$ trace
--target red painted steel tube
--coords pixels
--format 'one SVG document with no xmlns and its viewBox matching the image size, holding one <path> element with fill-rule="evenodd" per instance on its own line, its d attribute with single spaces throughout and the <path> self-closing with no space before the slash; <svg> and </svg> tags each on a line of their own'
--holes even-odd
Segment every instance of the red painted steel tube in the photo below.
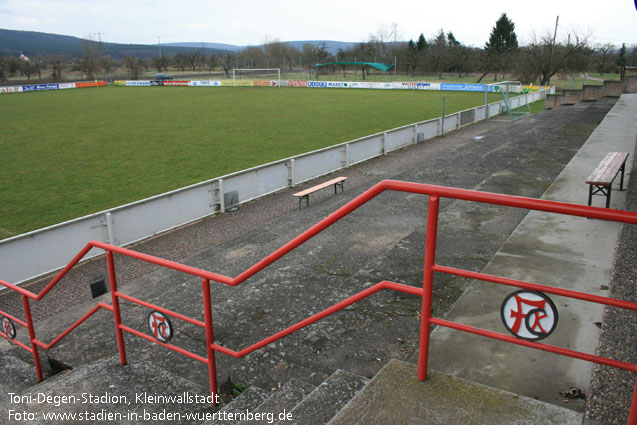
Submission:
<svg viewBox="0 0 637 425">
<path fill-rule="evenodd" d="M 0 336 L 4 338 L 8 341 L 22 348 L 31 353 L 33 353 L 33 351 L 30 347 L 19 341 L 18 340 L 9 338 L 5 333 L 1 332 L 0 331 Z"/>
<path fill-rule="evenodd" d="M 326 309 L 307 318 L 248 347 L 238 351 L 214 344 L 212 346 L 215 350 L 223 353 L 235 358 L 240 358 L 260 348 L 286 336 L 321 319 L 334 313 L 383 289 L 391 289 L 415 295 L 422 296 L 422 289 L 387 281 L 383 281 L 364 290 Z"/>
<path fill-rule="evenodd" d="M 201 356 L 176 346 L 169 344 L 161 342 L 150 336 L 133 328 L 129 327 L 125 325 L 120 325 L 120 329 L 147 340 L 184 355 L 188 357 L 199 361 L 203 363 L 208 363 L 207 359 Z"/>
<path fill-rule="evenodd" d="M 108 252 L 113 252 L 133 258 L 146 262 L 158 265 L 167 268 L 183 272 L 192 275 L 197 276 L 222 283 L 230 284 L 232 280 L 230 277 L 196 268 L 160 258 L 128 249 L 112 245 L 98 241 L 91 241 L 90 244 L 95 247 L 103 249 Z"/>
<path fill-rule="evenodd" d="M 19 324 L 25 327 L 28 327 L 28 324 L 24 321 L 19 319 L 14 316 L 7 313 L 1 310 L 0 311 L 0 316 L 2 316 L 6 317 Z"/>
<path fill-rule="evenodd" d="M 629 415 L 628 425 L 637 425 L 637 379 L 636 381 L 630 410 Z"/>
<path fill-rule="evenodd" d="M 503 194 L 477 191 L 416 183 L 388 180 L 383 180 L 375 186 L 380 186 L 385 190 L 391 190 L 422 194 L 469 201 L 499 205 L 577 216 L 613 221 L 637 224 L 637 213 L 632 212 L 553 201 L 515 196 Z"/>
<path fill-rule="evenodd" d="M 35 331 L 31 312 L 30 307 L 30 298 L 26 295 L 22 295 L 22 299 L 23 303 L 29 336 L 31 351 L 34 361 L 38 382 L 41 382 L 43 379 L 43 375 L 39 355 L 37 344 L 35 343 L 36 339 Z"/>
<path fill-rule="evenodd" d="M 0 280 L 0 284 L 34 300 L 41 300 L 69 271 L 71 269 L 89 252 L 92 247 L 89 242 L 54 278 L 37 294 L 5 281 Z"/>
<path fill-rule="evenodd" d="M 558 213 L 607 220 L 637 224 L 637 213 L 617 210 L 507 195 L 415 183 L 397 181 L 393 180 L 383 180 L 366 191 L 269 255 L 234 278 L 206 271 L 108 244 L 98 241 L 92 241 L 37 295 L 8 282 L 0 280 L 0 284 L 31 298 L 39 300 L 93 247 L 119 253 L 137 259 L 230 285 L 235 286 L 253 275 L 339 220 L 386 190 L 391 190 L 457 199 Z"/>
<path fill-rule="evenodd" d="M 113 258 L 113 252 L 218 282 L 234 286 L 249 278 L 386 190 L 391 190 L 428 195 L 435 200 L 437 212 L 439 197 L 443 197 L 506 206 L 628 223 L 637 224 L 637 213 L 506 195 L 389 180 L 384 180 L 371 188 L 311 227 L 234 278 L 210 272 L 96 241 L 92 241 L 80 251 L 66 267 L 37 295 L 8 282 L 0 280 L 0 284 L 20 293 L 26 299 L 39 300 L 62 279 L 64 275 L 94 247 L 104 249 L 107 253 L 107 257 L 113 300 L 113 311 L 120 352 L 120 360 L 125 364 L 125 349 L 122 331 L 125 330 L 201 361 L 208 362 L 204 358 L 153 339 L 121 324 L 121 318 L 117 288 Z M 209 347 L 236 357 L 244 355 L 341 309 L 381 289 L 387 289 L 396 284 L 381 281 L 381 283 L 291 327 L 238 352 L 218 346 L 213 342 Z M 430 323 L 443 323 L 438 319 L 430 318 L 430 307 L 423 306 L 423 314 L 425 324 L 421 323 L 421 349 L 420 356 L 427 356 L 426 350 L 422 349 L 424 332 L 428 340 Z M 431 298 L 425 289 L 429 284 L 426 277 L 423 283 L 423 290 L 416 293 L 414 289 L 390 288 L 422 296 L 424 305 L 427 300 L 430 304 Z M 625 304 L 621 301 L 599 296 L 594 302 L 634 309 L 631 303 Z M 454 269 L 445 269 L 433 264 L 433 253 L 430 267 L 426 267 L 426 276 L 436 271 L 447 272 Z M 571 291 L 562 295 L 591 301 L 588 295 Z M 546 290 L 545 286 L 525 282 L 521 282 L 550 293 L 555 293 L 566 290 L 554 289 Z M 508 279 L 493 277 L 499 283 L 519 286 L 520 282 Z M 503 336 L 499 339 L 523 345 L 527 345 L 514 337 Z M 435 248 L 435 241 L 431 244 L 428 237 L 426 256 Z M 423 363 L 426 377 L 426 357 L 424 363 L 419 358 L 419 379 Z M 428 223 L 428 235 L 435 234 L 437 225 L 430 229 Z M 37 346 L 40 342 L 32 338 L 33 349 L 37 350 Z M 26 322 L 33 328 L 30 317 Z"/>
<path fill-rule="evenodd" d="M 209 379 L 210 390 L 215 400 L 217 399 L 216 395 L 218 394 L 215 351 L 212 347 L 214 343 L 214 337 L 212 315 L 212 305 L 210 291 L 210 282 L 208 279 L 202 278 L 202 288 L 204 307 L 204 316 L 206 336 L 207 361 L 208 365 Z"/>
<path fill-rule="evenodd" d="M 361 206 L 380 194 L 385 190 L 382 186 L 381 182 L 364 192 L 335 211 L 275 251 L 240 274 L 233 280 L 232 285 L 236 285 L 247 279 L 304 243 Z"/>
<path fill-rule="evenodd" d="M 79 319 L 72 325 L 64 331 L 48 344 L 46 344 L 38 340 L 34 341 L 37 345 L 45 349 L 50 349 L 58 343 L 62 339 L 76 328 L 99 310 L 103 308 L 107 310 L 112 311 L 113 310 L 112 306 L 102 302 L 96 304 L 93 308 Z"/>
<path fill-rule="evenodd" d="M 583 360 L 634 372 L 637 372 L 637 365 L 584 353 L 577 351 L 551 345 L 519 339 L 511 335 L 505 335 L 500 333 L 437 318 L 432 318 L 431 322 L 438 325 L 482 336 L 532 348 Z"/>
<path fill-rule="evenodd" d="M 178 319 L 182 320 L 197 326 L 204 328 L 205 326 L 204 322 L 200 321 L 170 310 L 138 299 L 128 295 L 122 293 L 118 291 L 115 295 L 119 298 L 123 299 L 150 309 L 156 310 L 162 313 L 167 314 Z"/>
<path fill-rule="evenodd" d="M 125 343 L 122 331 L 121 314 L 120 310 L 119 299 L 117 295 L 118 291 L 113 252 L 108 250 L 106 253 L 109 278 L 112 302 L 114 322 L 120 360 L 121 365 L 127 364 L 125 345 Z"/>
<path fill-rule="evenodd" d="M 436 196 L 430 196 L 429 201 L 424 268 L 422 297 L 421 316 L 421 320 L 418 369 L 417 375 L 419 380 L 423 381 L 427 379 L 428 360 L 431 320 L 431 313 L 433 294 L 433 284 L 434 274 L 433 269 L 436 249 L 439 206 L 439 198 Z"/>
<path fill-rule="evenodd" d="M 631 310 L 637 310 L 637 303 L 630 302 L 569 290 L 538 284 L 475 272 L 438 265 L 434 265 L 434 271 L 474 279 L 537 291 L 553 294 L 586 301 L 618 307 Z"/>
</svg>

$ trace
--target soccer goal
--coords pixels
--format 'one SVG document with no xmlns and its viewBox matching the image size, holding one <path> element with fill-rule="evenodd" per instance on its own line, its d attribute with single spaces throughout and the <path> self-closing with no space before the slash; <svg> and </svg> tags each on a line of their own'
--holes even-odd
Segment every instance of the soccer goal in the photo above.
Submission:
<svg viewBox="0 0 637 425">
<path fill-rule="evenodd" d="M 250 85 L 265 86 L 272 86 L 281 87 L 281 72 L 279 68 L 244 69 L 236 68 L 233 71 L 233 87 Z"/>
<path fill-rule="evenodd" d="M 522 85 L 519 81 L 503 81 L 485 85 L 485 105 L 487 112 L 487 119 L 494 121 L 512 121 L 531 114 L 530 106 L 525 96 L 520 96 L 524 91 Z M 488 95 L 490 93 L 500 93 L 503 101 L 503 107 L 498 110 L 495 114 L 490 113 L 493 109 L 489 110 Z M 497 117 L 490 118 L 493 114 Z M 507 117 L 505 120 L 503 116 Z"/>
</svg>

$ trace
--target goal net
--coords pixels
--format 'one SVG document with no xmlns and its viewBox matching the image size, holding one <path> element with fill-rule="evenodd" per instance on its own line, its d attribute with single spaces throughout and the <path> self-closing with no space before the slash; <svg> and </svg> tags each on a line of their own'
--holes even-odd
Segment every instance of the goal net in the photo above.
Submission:
<svg viewBox="0 0 637 425">
<path fill-rule="evenodd" d="M 279 68 L 244 69 L 236 68 L 233 71 L 233 87 L 242 86 L 270 86 L 281 87 L 281 73 Z"/>
<path fill-rule="evenodd" d="M 488 97 L 489 92 L 501 94 L 503 107 L 499 110 L 497 115 L 501 117 L 506 114 L 508 117 L 508 121 L 517 119 L 530 114 L 531 113 L 530 106 L 527 101 L 526 96 L 519 96 L 524 93 L 522 85 L 519 81 L 503 81 L 485 85 L 485 106 L 489 112 Z"/>
</svg>

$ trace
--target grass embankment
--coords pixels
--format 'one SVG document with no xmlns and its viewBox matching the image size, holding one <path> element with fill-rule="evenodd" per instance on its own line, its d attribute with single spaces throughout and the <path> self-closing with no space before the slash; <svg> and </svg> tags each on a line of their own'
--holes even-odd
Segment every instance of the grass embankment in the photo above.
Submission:
<svg viewBox="0 0 637 425">
<path fill-rule="evenodd" d="M 442 95 L 446 97 L 446 114 L 480 105 L 485 101 L 483 93 L 466 93 L 384 90 L 155 87 L 150 88 L 108 87 L 44 92 L 8 94 L 0 96 L 0 127 L 4 133 L 0 141 L 0 239 L 116 206 L 229 173 L 407 124 L 440 116 Z M 493 95 L 490 101 L 500 100 L 500 95 Z"/>
</svg>

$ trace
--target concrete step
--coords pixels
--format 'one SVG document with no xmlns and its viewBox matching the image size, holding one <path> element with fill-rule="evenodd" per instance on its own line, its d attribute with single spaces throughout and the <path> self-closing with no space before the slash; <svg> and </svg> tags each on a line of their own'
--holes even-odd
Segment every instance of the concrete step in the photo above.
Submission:
<svg viewBox="0 0 637 425">
<path fill-rule="evenodd" d="M 254 407 L 259 405 L 270 396 L 270 393 L 257 387 L 250 387 L 231 402 L 218 411 L 217 417 L 211 420 L 204 422 L 203 425 L 230 425 L 235 424 L 242 418 L 244 418 L 247 412 L 252 412 Z"/>
<path fill-rule="evenodd" d="M 417 366 L 395 359 L 389 362 L 327 425 L 383 425 L 390 424 L 413 425 L 441 425 L 467 423 L 496 425 L 501 424 L 578 425 L 582 423 L 582 414 L 571 410 L 508 392 L 467 381 L 450 375 L 429 371 L 427 380 L 423 382 L 417 380 Z"/>
<path fill-rule="evenodd" d="M 33 365 L 13 356 L 2 350 L 0 350 L 0 394 L 6 395 L 11 392 L 19 392 L 37 383 L 37 378 L 34 366 Z"/>
<path fill-rule="evenodd" d="M 170 421 L 182 424 L 199 424 L 218 410 L 206 389 L 189 381 L 146 362 L 139 361 L 129 365 L 121 365 L 117 356 L 78 367 L 70 371 L 60 373 L 38 384 L 24 388 L 8 399 L 8 403 L 2 403 L 2 417 L 10 419 L 8 423 L 23 421 L 30 423 L 41 422 L 54 424 L 102 422 L 132 424 Z M 48 419 L 44 416 L 51 414 L 67 416 Z"/>
<path fill-rule="evenodd" d="M 287 413 L 293 409 L 311 393 L 317 387 L 304 381 L 293 378 L 259 405 L 253 409 L 253 413 L 257 413 L 265 415 L 259 419 L 255 419 L 238 422 L 237 425 L 247 425 L 257 423 L 266 424 L 285 417 Z"/>
<path fill-rule="evenodd" d="M 341 370 L 337 370 L 325 381 L 313 390 L 306 398 L 290 411 L 288 418 L 277 421 L 276 424 L 297 425 L 325 425 L 356 393 L 362 389 L 369 380 L 366 378 Z"/>
</svg>

